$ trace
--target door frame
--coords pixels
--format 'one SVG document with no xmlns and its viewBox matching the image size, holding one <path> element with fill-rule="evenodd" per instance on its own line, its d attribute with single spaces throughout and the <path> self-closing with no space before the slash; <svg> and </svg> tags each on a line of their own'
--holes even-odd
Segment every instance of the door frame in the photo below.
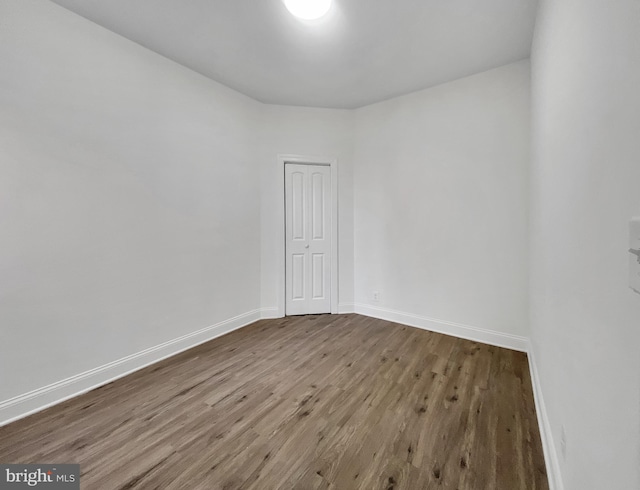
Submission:
<svg viewBox="0 0 640 490">
<path fill-rule="evenodd" d="M 332 220 L 331 231 L 331 278 L 330 285 L 331 303 L 330 312 L 334 314 L 338 313 L 338 277 L 339 269 L 338 262 L 339 258 L 338 253 L 338 161 L 334 158 L 288 154 L 277 154 L 277 172 L 278 228 L 277 232 L 278 242 L 277 272 L 278 276 L 278 313 L 280 317 L 286 316 L 286 276 L 285 272 L 286 262 L 286 240 L 285 231 L 286 215 L 285 192 L 285 167 L 287 163 L 303 165 L 312 165 L 329 166 L 331 170 L 331 216 Z"/>
</svg>

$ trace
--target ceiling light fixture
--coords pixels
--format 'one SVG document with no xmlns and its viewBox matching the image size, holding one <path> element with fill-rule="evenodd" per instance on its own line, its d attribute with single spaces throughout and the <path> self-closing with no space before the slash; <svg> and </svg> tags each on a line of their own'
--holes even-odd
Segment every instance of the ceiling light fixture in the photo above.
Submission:
<svg viewBox="0 0 640 490">
<path fill-rule="evenodd" d="M 285 5 L 290 12 L 290 13 L 299 18 L 305 20 L 315 20 L 320 18 L 327 14 L 331 7 L 332 0 L 283 0 Z"/>
</svg>

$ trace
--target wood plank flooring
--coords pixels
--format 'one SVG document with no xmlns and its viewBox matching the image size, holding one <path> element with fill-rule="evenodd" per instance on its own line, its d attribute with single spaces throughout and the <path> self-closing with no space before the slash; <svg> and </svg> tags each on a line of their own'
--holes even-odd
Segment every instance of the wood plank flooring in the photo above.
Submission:
<svg viewBox="0 0 640 490">
<path fill-rule="evenodd" d="M 260 321 L 30 417 L 0 428 L 0 463 L 80 463 L 82 489 L 285 489 L 318 490 L 384 489 L 507 490 L 548 488 L 527 363 L 525 354 L 356 315 L 319 315 Z"/>
</svg>

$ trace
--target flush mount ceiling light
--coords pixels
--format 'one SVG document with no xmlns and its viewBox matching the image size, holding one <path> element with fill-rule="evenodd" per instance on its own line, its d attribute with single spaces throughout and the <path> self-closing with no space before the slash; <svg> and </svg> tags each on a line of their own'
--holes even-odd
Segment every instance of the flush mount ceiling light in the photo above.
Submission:
<svg viewBox="0 0 640 490">
<path fill-rule="evenodd" d="M 304 20 L 315 20 L 320 18 L 327 14 L 331 7 L 332 0 L 283 0 L 284 3 L 288 10 L 295 16 Z"/>
</svg>

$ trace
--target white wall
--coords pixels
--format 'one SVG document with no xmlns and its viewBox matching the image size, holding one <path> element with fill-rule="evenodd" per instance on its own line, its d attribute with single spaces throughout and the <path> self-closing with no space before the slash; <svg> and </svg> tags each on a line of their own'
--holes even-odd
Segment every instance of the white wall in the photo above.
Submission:
<svg viewBox="0 0 640 490">
<path fill-rule="evenodd" d="M 528 311 L 527 306 L 529 116 L 529 62 L 523 61 L 473 76 L 356 110 L 354 190 L 355 202 L 355 303 L 516 335 L 527 334 Z M 380 302 L 373 303 L 372 291 L 380 292 Z"/>
<path fill-rule="evenodd" d="M 532 57 L 533 115 L 531 309 L 532 340 L 545 402 L 565 488 L 573 490 L 640 489 L 640 296 L 628 289 L 628 219 L 640 215 L 640 5 L 636 0 L 541 0 Z M 566 459 L 561 455 L 561 426 L 566 431 Z"/>
<path fill-rule="evenodd" d="M 260 221 L 259 174 L 254 146 L 261 105 L 44 0 L 1 0 L 0 5 L 0 247 L 0 401 L 84 371 L 260 307 Z"/>
<path fill-rule="evenodd" d="M 278 173 L 278 154 L 290 154 L 338 159 L 338 240 L 339 282 L 338 286 L 339 304 L 353 304 L 353 296 L 353 131 L 354 111 L 265 105 L 262 112 L 259 159 L 261 167 L 262 253 L 261 259 L 262 277 L 262 308 L 278 308 L 280 293 L 278 259 L 283 253 L 278 238 L 279 229 L 278 222 L 282 217 L 282 198 L 279 194 L 278 180 L 284 177 Z"/>
</svg>

